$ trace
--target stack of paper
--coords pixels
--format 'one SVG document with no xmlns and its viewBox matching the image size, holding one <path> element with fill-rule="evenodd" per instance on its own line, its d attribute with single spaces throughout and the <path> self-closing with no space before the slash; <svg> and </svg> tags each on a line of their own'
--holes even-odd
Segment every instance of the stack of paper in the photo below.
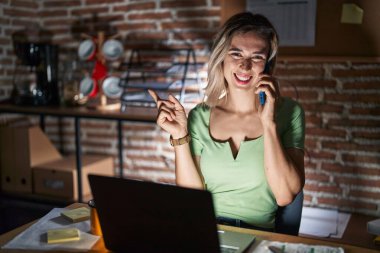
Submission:
<svg viewBox="0 0 380 253">
<path fill-rule="evenodd" d="M 346 213 L 340 213 L 336 210 L 330 210 L 318 208 L 304 207 L 303 206 L 301 222 L 299 233 L 302 234 L 311 235 L 321 237 L 327 237 L 340 238 L 342 237 L 351 215 Z"/>
</svg>

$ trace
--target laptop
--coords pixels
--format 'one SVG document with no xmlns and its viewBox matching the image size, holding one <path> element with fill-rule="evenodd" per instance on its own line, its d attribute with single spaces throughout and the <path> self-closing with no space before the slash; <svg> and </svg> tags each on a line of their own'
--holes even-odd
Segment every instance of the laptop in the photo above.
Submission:
<svg viewBox="0 0 380 253">
<path fill-rule="evenodd" d="M 229 252 L 244 252 L 256 238 L 252 235 L 227 231 L 218 231 L 215 216 L 211 193 L 207 191 L 186 188 L 170 185 L 126 179 L 96 175 L 88 175 L 89 180 L 101 226 L 105 245 L 107 249 L 118 252 L 206 252 L 210 253 Z"/>
</svg>

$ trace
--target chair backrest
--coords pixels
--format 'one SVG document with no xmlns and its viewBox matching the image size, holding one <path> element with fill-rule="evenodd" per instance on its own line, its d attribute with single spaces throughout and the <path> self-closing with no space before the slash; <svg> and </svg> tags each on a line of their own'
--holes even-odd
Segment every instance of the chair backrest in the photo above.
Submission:
<svg viewBox="0 0 380 253">
<path fill-rule="evenodd" d="M 279 207 L 276 214 L 275 227 L 275 232 L 280 233 L 292 235 L 298 235 L 300 225 L 301 221 L 303 202 L 304 196 L 303 191 L 299 192 L 296 197 L 293 201 L 293 202 L 288 205 L 283 207 Z"/>
</svg>

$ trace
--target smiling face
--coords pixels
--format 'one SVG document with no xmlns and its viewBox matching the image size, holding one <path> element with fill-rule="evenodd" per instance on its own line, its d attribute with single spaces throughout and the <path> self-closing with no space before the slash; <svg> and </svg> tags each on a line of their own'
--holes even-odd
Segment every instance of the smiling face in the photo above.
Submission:
<svg viewBox="0 0 380 253">
<path fill-rule="evenodd" d="M 269 50 L 269 44 L 263 39 L 253 32 L 247 32 L 249 33 L 238 34 L 233 37 L 228 51 L 223 62 L 223 68 L 224 76 L 228 84 L 228 89 L 235 87 L 239 89 L 253 89 L 259 78 L 259 76 L 264 70 Z"/>
</svg>

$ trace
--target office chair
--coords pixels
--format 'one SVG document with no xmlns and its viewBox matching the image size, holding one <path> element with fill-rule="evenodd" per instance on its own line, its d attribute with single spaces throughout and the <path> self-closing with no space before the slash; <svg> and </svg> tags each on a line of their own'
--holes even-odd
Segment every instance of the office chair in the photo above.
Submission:
<svg viewBox="0 0 380 253">
<path fill-rule="evenodd" d="M 275 232 L 280 233 L 292 235 L 298 235 L 301 219 L 303 203 L 304 196 L 303 191 L 302 191 L 297 194 L 297 195 L 293 202 L 288 205 L 283 207 L 279 207 L 276 214 L 275 227 Z"/>
</svg>

